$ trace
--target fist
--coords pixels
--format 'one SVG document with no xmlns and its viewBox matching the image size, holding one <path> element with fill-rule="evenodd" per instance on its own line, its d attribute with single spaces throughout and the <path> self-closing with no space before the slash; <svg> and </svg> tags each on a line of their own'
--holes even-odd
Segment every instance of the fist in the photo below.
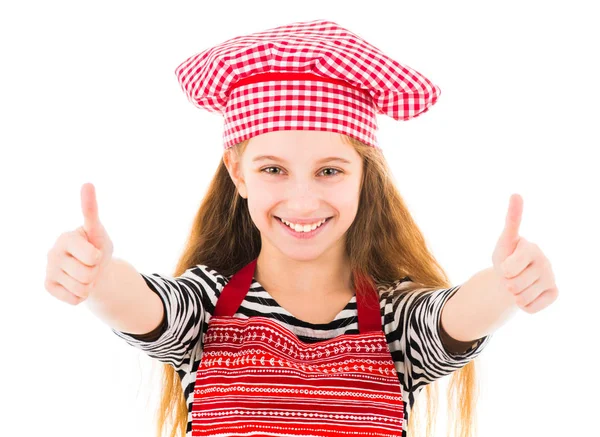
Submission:
<svg viewBox="0 0 600 437">
<path fill-rule="evenodd" d="M 77 305 L 87 299 L 94 289 L 96 283 L 101 278 L 112 258 L 113 250 L 113 244 L 99 219 L 94 186 L 88 183 L 83 185 L 81 191 L 81 203 L 84 221 L 83 225 L 72 231 L 68 231 L 61 234 L 47 254 L 47 266 L 44 286 L 49 293 L 60 300 L 73 305 Z"/>
<path fill-rule="evenodd" d="M 510 199 L 508 211 L 505 222 L 505 227 L 499 238 L 492 257 L 493 266 L 500 278 L 505 292 L 514 296 L 515 305 L 531 315 L 547 307 L 557 299 L 558 292 L 552 267 L 550 262 L 537 244 L 528 241 L 519 234 L 519 229 L 521 221 L 523 208 L 523 201 L 521 195 L 513 195 Z"/>
</svg>

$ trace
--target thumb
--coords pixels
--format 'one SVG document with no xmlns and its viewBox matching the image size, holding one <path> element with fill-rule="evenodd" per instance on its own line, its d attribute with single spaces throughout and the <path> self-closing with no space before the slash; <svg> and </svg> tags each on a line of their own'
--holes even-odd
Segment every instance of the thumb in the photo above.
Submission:
<svg viewBox="0 0 600 437">
<path fill-rule="evenodd" d="M 517 194 L 511 196 L 509 203 L 509 209 L 505 219 L 505 226 L 502 235 L 506 242 L 517 242 L 519 238 L 519 228 L 521 223 L 523 208 L 523 201 L 521 196 Z"/>
<path fill-rule="evenodd" d="M 85 183 L 81 189 L 81 203 L 84 220 L 83 228 L 88 238 L 88 240 L 94 244 L 94 240 L 98 239 L 103 231 L 98 214 L 98 209 L 94 185 L 90 183 Z"/>
<path fill-rule="evenodd" d="M 513 194 L 510 199 L 508 210 L 505 221 L 505 226 L 498 240 L 494 256 L 495 261 L 499 263 L 503 262 L 506 258 L 512 254 L 516 248 L 520 240 L 519 229 L 521 223 L 523 208 L 523 200 L 521 196 L 517 194 Z"/>
</svg>

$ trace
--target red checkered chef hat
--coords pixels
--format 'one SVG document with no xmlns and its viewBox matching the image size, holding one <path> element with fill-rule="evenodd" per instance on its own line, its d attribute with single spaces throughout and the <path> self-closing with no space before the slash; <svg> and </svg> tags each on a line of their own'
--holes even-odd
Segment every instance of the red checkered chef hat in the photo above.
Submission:
<svg viewBox="0 0 600 437">
<path fill-rule="evenodd" d="M 425 112 L 438 100 L 441 89 L 417 71 L 390 58 L 360 37 L 332 21 L 315 20 L 294 23 L 243 36 L 233 38 L 190 57 L 176 68 L 175 73 L 183 90 L 194 105 L 212 112 L 218 112 L 224 115 L 224 149 L 228 148 L 244 140 L 263 133 L 278 130 L 322 130 L 342 133 L 378 148 L 376 113 L 385 114 L 396 120 L 408 120 Z"/>
</svg>

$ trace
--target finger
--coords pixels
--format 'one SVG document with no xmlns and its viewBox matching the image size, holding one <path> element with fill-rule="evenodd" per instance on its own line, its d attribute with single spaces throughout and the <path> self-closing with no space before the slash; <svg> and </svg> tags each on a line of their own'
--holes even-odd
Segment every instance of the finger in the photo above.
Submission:
<svg viewBox="0 0 600 437">
<path fill-rule="evenodd" d="M 63 235 L 63 246 L 64 251 L 74 257 L 81 263 L 92 267 L 96 265 L 100 259 L 102 252 L 95 247 L 76 232 L 70 232 Z"/>
<path fill-rule="evenodd" d="M 64 302 L 68 303 L 72 305 L 77 305 L 85 300 L 75 295 L 64 288 L 61 284 L 55 282 L 47 281 L 44 284 L 46 289 L 51 295 Z"/>
<path fill-rule="evenodd" d="M 53 276 L 55 282 L 61 285 L 66 290 L 72 294 L 80 298 L 85 299 L 88 297 L 91 286 L 85 285 L 75 279 L 65 272 L 64 270 L 60 269 L 60 271 Z"/>
<path fill-rule="evenodd" d="M 81 189 L 81 203 L 84 220 L 83 227 L 86 233 L 90 236 L 98 232 L 98 228 L 101 226 L 98 214 L 98 208 L 94 185 L 90 183 L 85 183 Z"/>
<path fill-rule="evenodd" d="M 521 237 L 513 253 L 510 255 L 501 263 L 500 268 L 505 278 L 510 279 L 520 275 L 533 263 L 534 259 L 530 244 L 525 238 Z"/>
<path fill-rule="evenodd" d="M 542 268 L 539 264 L 534 261 L 526 267 L 526 269 L 518 275 L 514 277 L 509 279 L 505 279 L 506 288 L 511 294 L 516 295 L 521 293 L 537 281 L 541 277 L 542 273 Z"/>
<path fill-rule="evenodd" d="M 519 238 L 519 228 L 521 223 L 523 207 L 523 201 L 521 196 L 517 194 L 513 194 L 510 199 L 509 206 L 505 221 L 505 227 L 502 234 L 504 239 L 508 242 L 516 242 Z"/>
<path fill-rule="evenodd" d="M 558 297 L 558 288 L 554 287 L 545 291 L 536 299 L 530 304 L 524 307 L 523 310 L 530 314 L 534 314 L 547 307 L 555 301 Z"/>
<path fill-rule="evenodd" d="M 549 288 L 548 284 L 546 280 L 542 280 L 542 278 L 538 278 L 536 281 L 515 295 L 515 302 L 518 306 L 523 307 L 530 304 L 539 296 L 546 290 Z"/>
<path fill-rule="evenodd" d="M 91 267 L 81 263 L 81 262 L 67 253 L 63 253 L 62 257 L 58 263 L 59 268 L 82 285 L 89 285 L 94 279 L 98 270 L 98 266 Z"/>
</svg>

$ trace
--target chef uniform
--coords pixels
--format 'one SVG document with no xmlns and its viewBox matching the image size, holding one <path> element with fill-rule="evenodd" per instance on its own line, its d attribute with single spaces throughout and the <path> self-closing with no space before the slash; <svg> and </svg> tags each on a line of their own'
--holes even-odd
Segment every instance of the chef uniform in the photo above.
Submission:
<svg viewBox="0 0 600 437">
<path fill-rule="evenodd" d="M 372 278 L 353 272 L 356 289 L 359 334 L 347 334 L 315 343 L 305 343 L 277 321 L 264 317 L 235 317 L 250 287 L 258 260 L 253 259 L 231 277 L 220 294 L 203 340 L 203 357 L 197 371 L 192 408 L 192 436 L 356 436 L 389 437 L 401 435 L 404 415 L 401 388 L 383 328 L 379 297 Z M 381 113 L 398 120 L 408 120 L 426 112 L 437 100 L 441 90 L 418 72 L 388 57 L 359 36 L 331 21 L 316 20 L 295 23 L 231 39 L 188 58 L 174 70 L 184 92 L 195 106 L 224 116 L 223 142 L 225 150 L 246 139 L 275 130 L 320 130 L 343 133 L 378 149 L 376 113 Z"/>
</svg>

